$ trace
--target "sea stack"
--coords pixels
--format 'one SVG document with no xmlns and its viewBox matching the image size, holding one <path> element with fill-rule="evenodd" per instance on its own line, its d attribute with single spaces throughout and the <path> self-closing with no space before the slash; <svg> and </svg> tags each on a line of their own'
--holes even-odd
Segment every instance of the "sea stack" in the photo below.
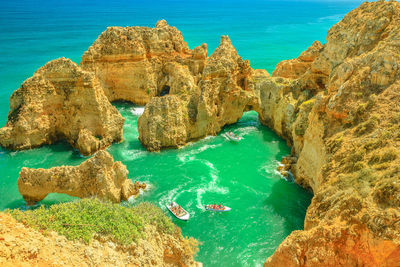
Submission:
<svg viewBox="0 0 400 267">
<path fill-rule="evenodd" d="M 32 77 L 23 82 L 20 88 L 13 93 L 10 99 L 10 110 L 6 125 L 0 129 L 0 145 L 8 149 L 17 150 L 34 148 L 46 144 L 51 144 L 64 139 L 84 155 L 90 155 L 114 142 L 122 142 L 122 128 L 125 120 L 119 113 L 116 108 L 112 106 L 105 96 L 96 77 L 91 73 L 83 70 L 75 63 L 68 59 L 61 58 L 49 62 L 44 66 L 37 70 Z"/>
<path fill-rule="evenodd" d="M 168 96 L 155 97 L 147 104 L 144 112 L 138 121 L 139 139 L 146 148 L 151 151 L 157 151 L 164 148 L 173 147 L 179 147 L 190 141 L 217 134 L 225 125 L 234 123 L 240 119 L 244 111 L 259 108 L 258 98 L 252 89 L 251 76 L 254 72 L 248 60 L 241 59 L 228 36 L 222 36 L 220 44 L 210 57 L 206 59 L 204 68 L 199 76 L 195 76 L 184 66 L 176 64 L 170 65 L 167 78 L 174 89 Z"/>
<path fill-rule="evenodd" d="M 191 51 L 184 40 L 181 32 L 174 27 L 168 25 L 164 19 L 157 22 L 156 28 L 142 27 L 108 27 L 98 38 L 86 52 L 82 55 L 81 67 L 86 70 L 93 72 L 99 80 L 106 95 L 110 101 L 120 100 L 129 101 L 136 104 L 143 105 L 147 104 L 152 97 L 165 94 L 173 90 L 171 82 L 168 78 L 171 66 L 178 65 L 182 65 L 193 76 L 197 76 L 203 67 L 205 58 L 207 54 L 206 46 L 204 45 Z"/>
<path fill-rule="evenodd" d="M 22 168 L 18 181 L 18 188 L 25 201 L 30 205 L 42 200 L 50 193 L 63 193 L 68 195 L 82 198 L 91 197 L 96 197 L 103 200 L 108 200 L 114 202 L 119 202 L 139 193 L 139 189 L 144 189 L 147 185 L 133 182 L 127 178 L 128 172 L 125 165 L 120 162 L 114 162 L 113 158 L 108 152 L 101 150 L 92 157 L 78 166 L 67 166 L 55 167 L 48 169 L 40 169 Z"/>
</svg>

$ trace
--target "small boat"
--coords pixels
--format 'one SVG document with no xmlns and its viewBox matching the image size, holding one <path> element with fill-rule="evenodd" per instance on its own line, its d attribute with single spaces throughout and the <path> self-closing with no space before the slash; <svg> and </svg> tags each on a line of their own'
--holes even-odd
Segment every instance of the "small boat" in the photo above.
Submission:
<svg viewBox="0 0 400 267">
<path fill-rule="evenodd" d="M 217 208 L 213 208 L 214 205 L 208 204 L 210 205 L 205 205 L 205 209 L 208 211 L 212 211 L 223 212 L 229 211 L 232 209 L 229 207 L 221 205 L 222 207 L 220 208 L 219 209 L 217 204 Z"/>
<path fill-rule="evenodd" d="M 189 220 L 190 216 L 190 214 L 176 203 L 174 202 L 170 202 L 172 203 L 166 204 L 166 206 L 171 213 L 177 218 L 185 221 Z M 176 207 L 180 207 L 180 211 L 178 214 L 177 210 L 173 209 Z"/>
<path fill-rule="evenodd" d="M 236 135 L 235 136 L 232 132 L 228 132 L 223 135 L 227 138 L 227 139 L 235 142 L 239 142 L 242 138 L 243 137 L 240 137 Z"/>
</svg>

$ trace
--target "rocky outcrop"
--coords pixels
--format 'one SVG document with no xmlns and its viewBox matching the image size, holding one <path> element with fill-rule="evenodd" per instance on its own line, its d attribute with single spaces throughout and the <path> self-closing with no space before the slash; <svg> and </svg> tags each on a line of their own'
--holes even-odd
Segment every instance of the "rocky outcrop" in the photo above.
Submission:
<svg viewBox="0 0 400 267">
<path fill-rule="evenodd" d="M 67 166 L 55 167 L 48 169 L 38 169 L 22 168 L 17 182 L 19 191 L 26 202 L 30 205 L 42 200 L 50 193 L 63 193 L 71 196 L 83 198 L 90 197 L 96 197 L 100 199 L 109 200 L 113 202 L 119 202 L 139 193 L 139 189 L 144 189 L 147 185 L 136 182 L 134 185 L 127 177 L 128 171 L 125 166 L 120 162 L 114 162 L 113 157 L 107 152 L 102 150 L 98 152 L 91 158 L 85 161 L 78 166 Z"/>
<path fill-rule="evenodd" d="M 285 60 L 279 63 L 271 76 L 277 77 L 281 77 L 293 79 L 299 78 L 302 75 L 309 69 L 310 69 L 311 65 L 315 59 L 319 56 L 322 46 L 319 41 L 315 41 L 306 51 L 302 52 L 298 58 L 290 60 Z"/>
<path fill-rule="evenodd" d="M 253 84 L 251 78 L 254 72 L 251 68 L 249 62 L 240 57 L 227 36 L 222 36 L 220 45 L 206 61 L 200 77 L 195 76 L 186 68 L 179 65 L 171 65 L 171 70 L 168 79 L 172 85 L 177 84 L 181 91 L 172 89 L 169 96 L 155 97 L 147 104 L 144 112 L 138 121 L 139 137 L 142 144 L 150 151 L 155 151 L 169 147 L 179 147 L 190 141 L 216 134 L 221 130 L 224 125 L 233 123 L 240 119 L 244 111 L 259 108 L 258 98 L 253 90 Z M 257 75 L 269 75 L 264 72 L 258 70 Z"/>
<path fill-rule="evenodd" d="M 147 104 L 152 97 L 167 94 L 175 89 L 179 92 L 184 91 L 187 84 L 172 84 L 175 80 L 174 75 L 180 76 L 188 73 L 196 79 L 204 67 L 204 63 L 207 56 L 207 46 L 204 44 L 191 51 L 183 38 L 182 33 L 175 28 L 168 25 L 164 19 L 156 23 L 156 28 L 142 27 L 110 27 L 102 33 L 89 49 L 83 54 L 81 64 L 83 69 L 94 72 L 100 81 L 105 93 L 110 101 L 123 100 L 142 105 Z"/>
<path fill-rule="evenodd" d="M 78 241 L 70 241 L 66 237 L 51 231 L 47 231 L 46 234 L 18 222 L 8 214 L 0 213 L 0 265 L 5 267 L 20 266 L 138 266 L 184 266 L 199 267 L 203 265 L 194 261 L 194 256 L 188 243 L 188 239 L 185 239 L 180 232 L 173 234 L 168 234 L 161 231 L 154 225 L 147 225 L 143 234 L 143 239 L 136 243 L 126 246 L 122 246 L 106 238 L 103 240 L 94 239 L 88 244 Z"/>
<path fill-rule="evenodd" d="M 400 85 L 399 64 L 400 5 L 397 1 L 364 3 L 348 14 L 328 32 L 327 42 L 307 71 L 295 80 L 288 80 L 289 86 L 271 86 L 274 90 L 279 87 L 277 100 L 275 104 L 277 108 L 293 107 L 293 116 L 284 123 L 287 134 L 282 134 L 293 146 L 293 155 L 299 159 L 291 166 L 297 182 L 313 190 L 314 197 L 306 215 L 304 231 L 296 231 L 289 235 L 272 256 L 266 261 L 265 266 L 399 266 L 400 252 L 400 202 L 398 198 L 400 190 L 400 171 L 398 167 L 400 162 L 400 143 L 398 125 L 400 121 L 399 92 Z M 269 124 L 279 132 L 281 125 Z M 272 90 L 263 85 L 267 92 Z"/>
<path fill-rule="evenodd" d="M 115 108 L 109 102 L 105 96 L 96 77 L 91 73 L 83 70 L 69 59 L 61 58 L 50 62 L 36 71 L 32 77 L 23 82 L 20 88 L 13 93 L 10 99 L 10 112 L 5 126 L 0 129 L 0 145 L 6 148 L 16 150 L 33 148 L 46 144 L 50 144 L 64 139 L 84 155 L 89 155 L 111 144 L 122 140 L 122 130 L 124 119 Z"/>
</svg>

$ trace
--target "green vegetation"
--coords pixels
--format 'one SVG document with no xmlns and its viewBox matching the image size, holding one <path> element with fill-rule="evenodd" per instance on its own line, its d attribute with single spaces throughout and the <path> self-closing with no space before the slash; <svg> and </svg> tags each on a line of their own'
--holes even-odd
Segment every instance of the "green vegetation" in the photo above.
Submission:
<svg viewBox="0 0 400 267">
<path fill-rule="evenodd" d="M 161 209 L 149 203 L 142 203 L 132 207 L 126 207 L 108 202 L 103 202 L 96 199 L 82 199 L 82 200 L 50 206 L 46 207 L 42 206 L 34 210 L 23 211 L 17 210 L 8 210 L 7 212 L 11 214 L 17 220 L 29 226 L 41 230 L 48 231 L 55 231 L 71 240 L 81 240 L 87 243 L 94 237 L 99 236 L 112 239 L 113 241 L 122 245 L 127 245 L 138 240 L 144 236 L 145 225 L 150 224 L 155 225 L 159 230 L 165 233 L 174 233 L 178 230 L 168 217 L 164 215 Z"/>
</svg>

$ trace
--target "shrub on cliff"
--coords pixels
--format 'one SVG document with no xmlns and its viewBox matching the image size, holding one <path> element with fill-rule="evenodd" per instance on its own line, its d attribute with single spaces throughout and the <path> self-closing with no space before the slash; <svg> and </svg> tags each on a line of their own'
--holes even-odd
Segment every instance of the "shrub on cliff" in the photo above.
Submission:
<svg viewBox="0 0 400 267">
<path fill-rule="evenodd" d="M 161 231 L 168 233 L 174 233 L 177 229 L 168 217 L 164 215 L 161 209 L 149 203 L 141 203 L 132 208 L 119 205 L 94 199 L 82 199 L 82 200 L 54 205 L 47 207 L 42 206 L 34 210 L 23 211 L 17 210 L 7 210 L 15 219 L 31 227 L 44 231 L 54 231 L 65 236 L 69 239 L 74 240 L 81 240 L 87 243 L 94 237 L 110 238 L 115 242 L 123 245 L 127 245 L 138 240 L 144 236 L 144 232 L 146 224 L 153 224 Z"/>
</svg>

